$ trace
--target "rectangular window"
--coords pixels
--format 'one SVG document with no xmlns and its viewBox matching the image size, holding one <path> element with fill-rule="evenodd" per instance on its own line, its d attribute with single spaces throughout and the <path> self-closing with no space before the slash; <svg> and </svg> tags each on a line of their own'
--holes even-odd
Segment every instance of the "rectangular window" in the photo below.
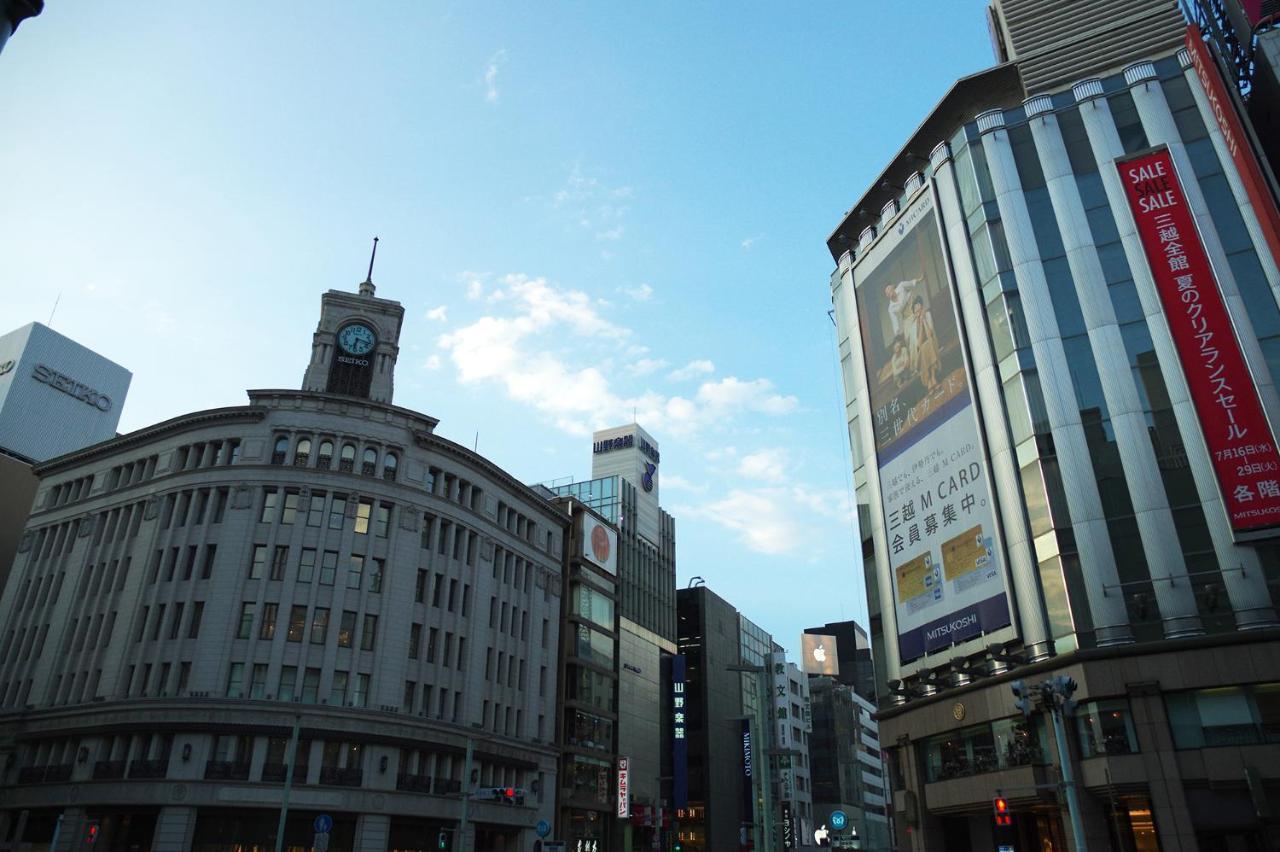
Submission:
<svg viewBox="0 0 1280 852">
<path fill-rule="evenodd" d="M 375 558 L 371 560 L 372 562 L 372 567 L 370 591 L 376 593 L 381 593 L 385 574 L 385 560 L 380 558 Z"/>
<path fill-rule="evenodd" d="M 298 574 L 298 582 L 303 583 L 311 583 L 314 577 L 316 554 L 315 548 L 304 548 L 301 552 Z"/>
<path fill-rule="evenodd" d="M 444 640 L 443 653 L 441 659 L 441 663 L 448 667 L 452 658 L 453 644 L 453 633 L 446 631 Z"/>
<path fill-rule="evenodd" d="M 296 491 L 286 491 L 281 511 L 280 520 L 281 524 L 295 524 L 299 506 L 300 494 Z"/>
<path fill-rule="evenodd" d="M 201 579 L 209 579 L 212 574 L 217 548 L 217 544 L 208 544 L 205 549 L 204 557 L 201 572 Z"/>
<path fill-rule="evenodd" d="M 333 585 L 335 580 L 338 555 L 337 551 L 330 551 L 326 550 L 323 554 L 321 568 L 319 578 L 319 584 L 324 585 Z"/>
<path fill-rule="evenodd" d="M 301 698 L 302 702 L 307 703 L 317 703 L 321 669 L 308 667 L 305 671 L 304 676 Z"/>
<path fill-rule="evenodd" d="M 274 549 L 270 573 L 270 580 L 283 580 L 288 559 L 289 547 L 282 545 L 277 545 Z"/>
<path fill-rule="evenodd" d="M 1100 755 L 1120 755 L 1137 753 L 1138 749 L 1136 734 L 1130 714 L 1127 700 L 1122 698 L 1083 703 L 1076 711 L 1075 718 L 1082 759 Z"/>
<path fill-rule="evenodd" d="M 404 686 L 404 691 L 402 699 L 402 711 L 412 713 L 414 708 L 414 701 L 416 696 L 417 686 L 415 681 L 406 680 Z"/>
<path fill-rule="evenodd" d="M 384 538 L 388 538 L 391 514 L 391 504 L 380 503 L 377 508 L 375 519 L 375 536 Z"/>
<path fill-rule="evenodd" d="M 292 605 L 290 613 L 290 619 L 286 638 L 288 642 L 301 642 L 305 631 L 307 608 L 305 605 Z"/>
<path fill-rule="evenodd" d="M 338 671 L 334 670 L 330 694 L 328 704 L 336 706 L 345 706 L 347 698 L 349 673 L 345 671 Z"/>
<path fill-rule="evenodd" d="M 241 697 L 243 688 L 244 668 L 244 663 L 239 662 L 231 663 L 228 678 L 226 692 L 227 697 L 237 698 Z M 143 694 L 146 694 L 145 684 L 144 682 Z"/>
<path fill-rule="evenodd" d="M 363 555 L 353 554 L 349 556 L 349 562 L 347 582 L 347 587 L 355 589 L 361 588 L 365 557 Z"/>
<path fill-rule="evenodd" d="M 354 530 L 355 534 L 362 535 L 369 533 L 369 529 L 373 506 L 372 500 L 362 499 L 357 502 Z"/>
<path fill-rule="evenodd" d="M 174 606 L 172 614 L 169 636 L 169 640 L 178 640 L 181 629 L 181 625 L 184 609 L 184 602 L 176 602 Z M 108 624 L 107 636 L 104 644 L 109 644 L 110 638 L 110 628 L 114 618 Z"/>
<path fill-rule="evenodd" d="M 218 488 L 214 494 L 214 504 L 211 523 L 218 524 L 223 521 L 225 510 L 229 496 L 229 488 Z"/>
<path fill-rule="evenodd" d="M 177 694 L 182 695 L 188 687 L 191 669 L 191 662 L 180 662 L 178 671 Z"/>
<path fill-rule="evenodd" d="M 166 608 L 166 604 L 160 604 L 157 608 L 151 638 L 154 641 L 160 638 Z"/>
<path fill-rule="evenodd" d="M 466 639 L 462 636 L 458 636 L 458 651 L 456 667 L 458 671 L 465 671 L 465 649 Z"/>
<path fill-rule="evenodd" d="M 435 662 L 436 657 L 438 630 L 434 628 L 429 628 L 428 635 L 427 661 L 431 663 Z"/>
<path fill-rule="evenodd" d="M 254 545 L 251 563 L 248 575 L 249 579 L 260 579 L 264 576 L 267 560 L 267 547 L 264 545 Z"/>
<path fill-rule="evenodd" d="M 188 580 L 192 579 L 194 572 L 198 549 L 196 545 L 190 545 L 187 549 L 183 565 L 183 580 Z"/>
<path fill-rule="evenodd" d="M 251 602 L 243 602 L 239 620 L 239 625 L 236 638 L 241 639 L 246 639 L 250 637 L 255 614 L 255 603 Z"/>
<path fill-rule="evenodd" d="M 313 492 L 310 497 L 306 525 L 317 528 L 322 526 L 324 514 L 325 492 Z"/>
<path fill-rule="evenodd" d="M 443 574 L 435 574 L 435 583 L 432 595 L 432 606 L 439 607 L 441 602 L 442 592 L 445 582 L 445 578 Z"/>
<path fill-rule="evenodd" d="M 347 500 L 345 495 L 340 495 L 334 494 L 330 508 L 328 525 L 329 529 L 342 529 L 344 525 L 346 512 Z"/>
<path fill-rule="evenodd" d="M 194 639 L 198 638 L 204 606 L 204 601 L 198 601 L 193 604 L 192 615 L 187 638 Z"/>
<path fill-rule="evenodd" d="M 263 611 L 263 619 L 260 627 L 259 638 L 266 640 L 270 640 L 274 638 L 278 613 L 278 603 L 265 603 Z"/>
<path fill-rule="evenodd" d="M 428 585 L 429 572 L 418 568 L 415 591 L 415 602 L 421 603 L 425 601 L 426 586 Z"/>
<path fill-rule="evenodd" d="M 358 674 L 355 676 L 352 694 L 352 706 L 361 708 L 367 707 L 370 678 L 369 674 Z"/>
<path fill-rule="evenodd" d="M 252 670 L 248 697 L 252 699 L 261 699 L 265 698 L 266 681 L 268 669 L 268 664 L 254 664 Z"/>
<path fill-rule="evenodd" d="M 297 666 L 282 666 L 278 690 L 277 691 L 277 699 L 283 701 L 292 701 L 295 697 L 297 670 Z"/>
<path fill-rule="evenodd" d="M 274 523 L 276 515 L 278 496 L 276 489 L 267 489 L 264 493 L 264 499 L 259 521 L 262 523 Z"/>
<path fill-rule="evenodd" d="M 350 648 L 353 644 L 357 620 L 357 614 L 355 611 L 345 610 L 342 614 L 338 634 L 338 647 Z"/>
<path fill-rule="evenodd" d="M 360 649 L 364 651 L 374 651 L 378 616 L 373 614 L 366 614 L 363 619 L 363 622 L 360 641 Z"/>
<path fill-rule="evenodd" d="M 422 624 L 414 623 L 411 626 L 409 638 L 408 657 L 414 660 L 419 659 L 420 651 Z"/>
<path fill-rule="evenodd" d="M 447 609 L 451 612 L 455 611 L 455 607 L 457 601 L 458 583 L 457 579 L 450 579 L 449 584 L 448 604 Z"/>
<path fill-rule="evenodd" d="M 325 642 L 329 619 L 329 608 L 325 607 L 316 607 L 313 612 L 312 619 L 310 639 L 312 644 L 322 644 Z"/>
</svg>

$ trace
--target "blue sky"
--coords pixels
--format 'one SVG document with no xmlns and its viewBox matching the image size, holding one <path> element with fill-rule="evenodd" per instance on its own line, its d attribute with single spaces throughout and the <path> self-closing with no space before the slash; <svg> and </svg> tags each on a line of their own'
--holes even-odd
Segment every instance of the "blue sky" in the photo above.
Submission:
<svg viewBox="0 0 1280 852">
<path fill-rule="evenodd" d="M 134 371 L 121 425 L 124 432 L 191 410 L 244 403 L 248 387 L 296 387 L 302 379 L 322 290 L 354 288 L 364 275 L 371 236 L 380 235 L 377 293 L 407 307 L 395 402 L 441 418 L 439 433 L 479 450 L 526 482 L 590 476 L 590 430 L 638 419 L 661 442 L 661 502 L 676 518 L 680 585 L 696 574 L 794 653 L 803 627 L 866 614 L 829 299 L 826 237 L 955 78 L 992 64 L 982 3 L 630 4 L 598 3 L 53 3 L 19 30 L 0 57 L 0 223 L 0 327 L 45 320 L 62 294 L 52 326 Z"/>
</svg>

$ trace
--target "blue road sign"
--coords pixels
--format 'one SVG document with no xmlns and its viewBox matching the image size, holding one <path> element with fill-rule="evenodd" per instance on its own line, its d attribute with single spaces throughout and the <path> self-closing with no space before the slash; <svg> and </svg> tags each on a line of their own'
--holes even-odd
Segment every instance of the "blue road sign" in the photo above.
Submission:
<svg viewBox="0 0 1280 852">
<path fill-rule="evenodd" d="M 544 838 L 550 833 L 550 824 L 545 820 L 540 820 L 537 824 L 535 830 L 539 838 Z"/>
<path fill-rule="evenodd" d="M 323 834 L 329 833 L 333 826 L 333 820 L 328 814 L 321 814 L 315 818 L 313 825 L 313 829 L 316 833 Z"/>
<path fill-rule="evenodd" d="M 847 818 L 846 813 L 840 810 L 831 812 L 829 820 L 832 829 L 839 831 L 844 829 L 847 824 Z"/>
</svg>

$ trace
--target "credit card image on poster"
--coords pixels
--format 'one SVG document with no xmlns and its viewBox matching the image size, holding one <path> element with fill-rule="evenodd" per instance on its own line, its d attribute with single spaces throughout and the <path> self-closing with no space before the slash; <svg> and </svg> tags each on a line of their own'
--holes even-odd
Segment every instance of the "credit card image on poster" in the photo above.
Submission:
<svg viewBox="0 0 1280 852">
<path fill-rule="evenodd" d="M 953 592 L 958 593 L 980 584 L 996 575 L 992 539 L 983 535 L 983 527 L 979 524 L 944 542 L 941 546 L 944 576 L 953 585 Z"/>
<path fill-rule="evenodd" d="M 941 567 L 933 557 L 932 552 L 925 552 L 898 566 L 896 572 L 899 603 L 909 613 L 916 613 L 942 600 L 944 595 Z"/>
</svg>

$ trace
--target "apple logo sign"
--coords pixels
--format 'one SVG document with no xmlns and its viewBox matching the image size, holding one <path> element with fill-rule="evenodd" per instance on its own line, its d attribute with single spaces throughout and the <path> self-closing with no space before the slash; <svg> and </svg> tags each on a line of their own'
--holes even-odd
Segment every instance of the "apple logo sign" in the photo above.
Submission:
<svg viewBox="0 0 1280 852">
<path fill-rule="evenodd" d="M 813 656 L 816 662 L 825 662 L 826 658 L 826 651 L 824 647 L 818 644 L 813 651 Z"/>
<path fill-rule="evenodd" d="M 820 828 L 814 831 L 815 844 L 820 845 L 824 845 L 824 841 L 828 841 L 829 831 L 824 823 Z"/>
</svg>

